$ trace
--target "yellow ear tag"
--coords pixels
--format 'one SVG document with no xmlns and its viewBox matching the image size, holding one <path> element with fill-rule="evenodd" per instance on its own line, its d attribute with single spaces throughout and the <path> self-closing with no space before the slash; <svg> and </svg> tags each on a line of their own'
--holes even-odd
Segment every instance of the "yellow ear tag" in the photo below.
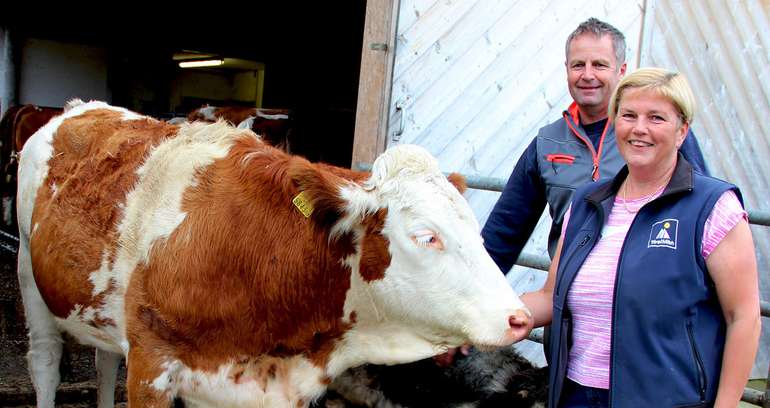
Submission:
<svg viewBox="0 0 770 408">
<path fill-rule="evenodd" d="M 311 202 L 307 198 L 304 193 L 305 192 L 301 192 L 295 196 L 292 201 L 296 208 L 307 218 L 309 218 L 313 211 L 313 206 Z"/>
</svg>

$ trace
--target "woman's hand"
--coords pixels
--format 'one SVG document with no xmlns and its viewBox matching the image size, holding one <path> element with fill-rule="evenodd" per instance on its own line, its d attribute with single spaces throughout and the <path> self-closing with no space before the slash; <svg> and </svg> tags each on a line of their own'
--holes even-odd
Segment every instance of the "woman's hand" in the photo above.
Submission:
<svg viewBox="0 0 770 408">
<path fill-rule="evenodd" d="M 515 311 L 514 315 L 510 317 L 509 324 L 513 332 L 514 342 L 518 342 L 527 338 L 534 327 L 535 322 L 531 312 L 530 312 L 528 308 L 524 308 Z"/>
</svg>

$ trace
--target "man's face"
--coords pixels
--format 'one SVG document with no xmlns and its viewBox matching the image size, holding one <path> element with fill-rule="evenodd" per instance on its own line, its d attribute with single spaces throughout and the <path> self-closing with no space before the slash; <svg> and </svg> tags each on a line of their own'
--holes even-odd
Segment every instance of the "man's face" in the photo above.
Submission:
<svg viewBox="0 0 770 408">
<path fill-rule="evenodd" d="M 626 64 L 618 65 L 616 59 L 611 36 L 607 35 L 598 37 L 591 33 L 587 33 L 574 38 L 570 44 L 566 63 L 569 92 L 579 107 L 582 115 L 588 116 L 589 123 L 606 118 L 608 103 L 612 93 L 625 72 Z"/>
</svg>

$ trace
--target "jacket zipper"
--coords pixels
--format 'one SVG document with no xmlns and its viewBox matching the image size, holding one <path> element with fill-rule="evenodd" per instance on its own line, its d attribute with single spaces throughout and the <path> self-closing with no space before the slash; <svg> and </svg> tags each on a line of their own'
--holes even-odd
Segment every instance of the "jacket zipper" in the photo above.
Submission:
<svg viewBox="0 0 770 408">
<path fill-rule="evenodd" d="M 564 116 L 570 130 L 588 147 L 590 152 L 591 152 L 593 164 L 592 171 L 592 181 L 598 181 L 600 174 L 599 170 L 600 156 L 602 151 L 604 139 L 607 131 L 610 125 L 610 121 L 608 120 L 602 133 L 599 144 L 598 151 L 594 149 L 593 143 L 592 143 L 576 130 L 572 123 L 570 115 L 565 113 Z"/>
<path fill-rule="evenodd" d="M 696 346 L 693 331 L 692 322 L 688 320 L 686 325 L 687 329 L 688 338 L 693 354 L 694 355 L 698 373 L 698 381 L 700 396 L 700 401 L 705 401 L 706 391 L 706 380 L 705 371 L 701 357 Z"/>
</svg>

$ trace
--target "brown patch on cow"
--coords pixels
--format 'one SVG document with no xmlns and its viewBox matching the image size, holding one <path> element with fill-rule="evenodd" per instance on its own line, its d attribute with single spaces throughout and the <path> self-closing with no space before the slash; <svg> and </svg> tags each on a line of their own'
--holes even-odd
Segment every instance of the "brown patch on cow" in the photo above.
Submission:
<svg viewBox="0 0 770 408">
<path fill-rule="evenodd" d="M 355 311 L 351 311 L 351 312 L 349 315 L 349 321 L 352 323 L 350 324 L 355 324 L 357 321 L 357 312 Z"/>
<path fill-rule="evenodd" d="M 366 217 L 364 221 L 365 233 L 362 242 L 360 265 L 360 274 L 365 281 L 369 282 L 381 279 L 385 277 L 385 271 L 390 264 L 391 258 L 388 248 L 389 242 L 382 232 L 387 214 L 387 209 L 380 209 L 376 214 Z"/>
<path fill-rule="evenodd" d="M 232 379 L 234 383 L 239 384 L 241 383 L 241 378 L 243 375 L 245 370 L 238 370 L 237 372 L 233 374 Z"/>
<path fill-rule="evenodd" d="M 211 371 L 239 356 L 282 358 L 303 355 L 319 366 L 325 364 L 339 339 L 352 325 L 343 321 L 346 294 L 350 286 L 350 269 L 340 261 L 355 251 L 351 234 L 343 233 L 336 239 L 330 239 L 330 229 L 344 213 L 345 202 L 338 196 L 340 186 L 350 181 L 300 158 L 292 157 L 253 138 L 244 137 L 237 140 L 226 158 L 216 161 L 197 175 L 198 184 L 185 192 L 182 205 L 186 218 L 164 243 L 155 247 L 148 263 L 132 275 L 126 298 L 126 311 L 137 314 L 145 307 L 156 312 L 159 319 L 173 329 L 174 336 L 155 335 L 153 346 L 172 345 L 175 357 L 191 368 Z M 129 337 L 145 342 L 143 335 L 154 330 L 152 323 L 128 316 Z M 292 199 L 300 191 L 305 191 L 315 207 L 312 217 L 307 219 L 293 206 Z M 276 375 L 280 376 L 282 366 L 278 363 Z"/>
<path fill-rule="evenodd" d="M 64 120 L 55 133 L 52 144 L 53 154 L 48 163 L 49 172 L 37 195 L 31 225 L 36 226 L 30 241 L 30 249 L 36 282 L 47 305 L 54 315 L 64 318 L 77 305 L 99 309 L 105 295 L 92 297 L 93 287 L 88 280 L 89 274 L 98 270 L 105 252 L 113 254 L 117 238 L 116 225 L 122 214 L 121 209 L 127 193 L 137 181 L 136 170 L 142 163 L 150 148 L 165 138 L 174 136 L 177 128 L 149 119 L 125 122 L 122 118 L 123 113 L 105 109 L 98 109 Z"/>
<path fill-rule="evenodd" d="M 155 310 L 145 306 L 141 306 L 139 309 L 138 318 L 144 325 L 148 329 L 159 338 L 167 342 L 172 343 L 180 341 L 179 335 L 172 329 L 168 323 L 163 320 Z"/>
<path fill-rule="evenodd" d="M 330 385 L 332 383 L 332 379 L 330 377 L 326 376 L 325 376 L 320 379 L 321 384 L 322 384 L 326 386 Z"/>
<path fill-rule="evenodd" d="M 131 363 L 127 365 L 127 373 L 126 384 L 129 391 L 127 396 L 129 406 L 134 407 L 170 407 L 173 397 L 168 390 L 162 391 L 156 390 L 151 381 L 158 377 L 164 370 L 161 365 L 163 359 L 158 357 L 166 349 L 148 351 L 147 348 L 137 344 L 136 346 L 132 345 L 127 358 Z"/>
<path fill-rule="evenodd" d="M 467 185 L 465 177 L 458 173 L 453 173 L 448 174 L 447 178 L 452 185 L 459 191 L 462 196 L 467 189 Z"/>
</svg>

